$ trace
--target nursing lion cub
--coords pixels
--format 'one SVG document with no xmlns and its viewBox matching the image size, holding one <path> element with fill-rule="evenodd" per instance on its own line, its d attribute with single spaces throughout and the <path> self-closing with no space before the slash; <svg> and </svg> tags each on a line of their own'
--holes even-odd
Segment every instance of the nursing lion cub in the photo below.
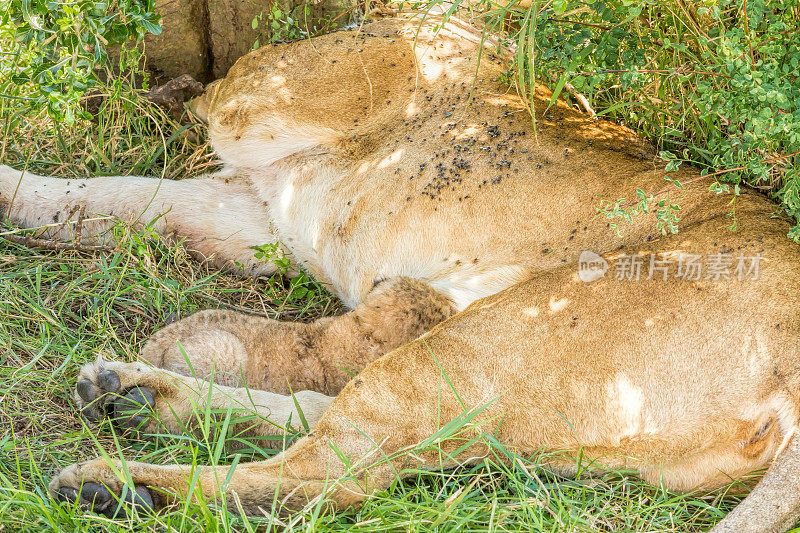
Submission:
<svg viewBox="0 0 800 533">
<path fill-rule="evenodd" d="M 181 431 L 191 424 L 193 406 L 245 408 L 263 414 L 263 421 L 241 428 L 253 434 L 275 434 L 302 411 L 312 430 L 272 461 L 199 469 L 199 485 L 209 498 L 224 492 L 230 508 L 257 513 L 273 504 L 293 510 L 323 496 L 340 509 L 357 503 L 407 470 L 446 467 L 475 460 L 487 452 L 487 433 L 518 454 L 558 450 L 552 465 L 569 473 L 579 453 L 596 467 L 634 468 L 647 480 L 678 490 L 712 489 L 776 462 L 746 501 L 718 527 L 730 531 L 780 530 L 800 516 L 800 445 L 796 437 L 800 372 L 800 250 L 786 238 L 788 223 L 769 219 L 775 207 L 759 196 L 744 193 L 737 201 L 738 232 L 729 232 L 729 199 L 708 194 L 706 183 L 670 192 L 682 205 L 681 233 L 662 239 L 652 215 L 636 216 L 619 238 L 596 213 L 601 201 L 665 189 L 664 170 L 629 129 L 575 113 L 541 87 L 528 103 L 502 82 L 506 63 L 463 26 L 395 18 L 301 42 L 252 51 L 192 106 L 208 122 L 210 138 L 225 168 L 218 174 L 175 182 L 124 176 L 62 181 L 0 167 L 0 199 L 12 221 L 26 227 L 47 226 L 50 238 L 70 239 L 72 226 L 64 220 L 75 208 L 153 224 L 157 230 L 181 240 L 201 258 L 251 274 L 267 274 L 274 267 L 254 260 L 252 246 L 277 241 L 293 262 L 333 290 L 352 311 L 310 324 L 290 324 L 223 311 L 202 311 L 155 334 L 140 355 L 149 364 L 99 360 L 81 369 L 75 397 L 87 417 L 111 416 L 123 428 L 142 431 Z M 127 463 L 134 487 L 126 487 L 114 471 L 120 466 L 96 460 L 66 468 L 50 484 L 53 495 L 113 515 L 118 500 L 159 509 L 188 491 L 193 475 L 186 466 Z M 478 411 L 460 434 L 441 441 L 430 437 L 469 410 Z M 104 240 L 110 221 L 83 223 L 83 242 Z M 687 182 L 697 175 L 686 169 L 669 177 Z M 536 131 L 527 112 L 537 111 Z"/>
</svg>

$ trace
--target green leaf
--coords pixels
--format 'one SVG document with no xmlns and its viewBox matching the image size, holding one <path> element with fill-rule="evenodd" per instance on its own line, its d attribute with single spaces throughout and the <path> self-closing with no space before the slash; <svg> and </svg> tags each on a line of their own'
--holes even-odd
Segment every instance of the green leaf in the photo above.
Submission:
<svg viewBox="0 0 800 533">
<path fill-rule="evenodd" d="M 159 35 L 161 32 L 161 26 L 150 21 L 146 19 L 141 19 L 138 24 L 145 29 L 145 30 L 154 35 Z"/>
</svg>

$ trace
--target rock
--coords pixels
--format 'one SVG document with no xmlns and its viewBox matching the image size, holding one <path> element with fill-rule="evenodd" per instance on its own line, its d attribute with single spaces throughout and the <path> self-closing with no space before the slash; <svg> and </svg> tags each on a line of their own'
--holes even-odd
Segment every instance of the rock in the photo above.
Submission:
<svg viewBox="0 0 800 533">
<path fill-rule="evenodd" d="M 169 81 L 165 84 L 156 86 L 149 91 L 146 96 L 150 101 L 162 107 L 167 110 L 174 120 L 180 121 L 184 111 L 184 102 L 198 96 L 204 92 L 204 85 L 187 74 L 184 74 Z"/>
<path fill-rule="evenodd" d="M 223 77 L 238 58 L 249 52 L 261 32 L 268 32 L 269 24 L 266 18 L 268 10 L 267 3 L 262 0 L 207 0 L 210 14 L 210 32 L 213 58 L 212 75 L 214 79 Z M 330 19 L 345 12 L 357 3 L 353 0 L 321 0 L 311 4 L 307 27 L 320 26 Z M 276 0 L 271 4 L 278 7 L 283 13 L 291 13 L 293 9 L 304 4 L 295 0 Z M 264 16 L 256 30 L 252 28 L 252 20 L 263 11 Z M 348 21 L 345 15 L 336 22 Z M 298 16 L 302 17 L 302 6 L 298 11 Z M 261 44 L 268 40 L 262 36 Z M 300 20 L 300 24 L 305 27 L 305 21 Z"/>
<path fill-rule="evenodd" d="M 153 76 L 156 83 L 164 83 L 185 73 L 202 82 L 210 81 L 212 60 L 208 35 L 208 14 L 205 0 L 156 0 L 156 10 L 162 17 L 162 32 L 158 35 L 148 34 L 145 38 L 145 52 L 147 68 Z"/>
<path fill-rule="evenodd" d="M 270 5 L 277 7 L 285 14 L 304 4 L 295 0 L 208 0 L 156 0 L 156 10 L 162 17 L 162 31 L 160 35 L 146 35 L 144 46 L 147 68 L 153 76 L 153 84 L 161 84 L 186 73 L 202 83 L 223 77 L 238 58 L 250 51 L 259 35 L 262 44 L 268 42 L 270 29 L 267 14 Z M 321 28 L 327 21 L 350 10 L 357 4 L 356 0 L 319 0 L 311 4 L 307 24 L 309 28 Z M 252 20 L 263 12 L 264 16 L 255 30 L 252 26 Z M 302 6 L 297 11 L 300 25 L 305 26 Z M 349 21 L 349 15 L 344 15 L 337 22 L 339 27 Z"/>
</svg>

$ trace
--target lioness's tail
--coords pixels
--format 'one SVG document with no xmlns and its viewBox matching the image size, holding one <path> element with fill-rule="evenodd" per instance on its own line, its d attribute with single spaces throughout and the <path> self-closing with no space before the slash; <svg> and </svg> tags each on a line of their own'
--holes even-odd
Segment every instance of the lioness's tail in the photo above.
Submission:
<svg viewBox="0 0 800 533">
<path fill-rule="evenodd" d="M 764 476 L 748 496 L 713 529 L 711 533 L 783 533 L 792 527 L 800 517 L 800 435 L 797 427 L 787 438 L 788 441 Z"/>
</svg>

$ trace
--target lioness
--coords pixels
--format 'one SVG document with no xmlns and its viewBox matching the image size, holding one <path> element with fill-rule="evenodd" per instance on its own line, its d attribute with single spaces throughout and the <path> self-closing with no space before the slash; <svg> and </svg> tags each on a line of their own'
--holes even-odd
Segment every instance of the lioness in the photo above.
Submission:
<svg viewBox="0 0 800 533">
<path fill-rule="evenodd" d="M 784 449 L 762 486 L 782 481 L 800 454 L 793 433 L 796 427 L 797 284 L 800 253 L 785 237 L 788 224 L 766 220 L 775 207 L 761 197 L 745 193 L 737 202 L 740 232 L 727 232 L 728 200 L 704 193 L 706 185 L 682 190 L 682 233 L 660 240 L 651 216 L 636 217 L 619 238 L 595 215 L 600 200 L 630 196 L 636 187 L 655 192 L 665 187 L 664 172 L 627 128 L 586 118 L 560 102 L 549 108 L 550 93 L 542 88 L 526 103 L 501 83 L 505 62 L 486 48 L 479 59 L 480 38 L 464 27 L 397 18 L 298 43 L 260 49 L 243 58 L 192 107 L 209 125 L 209 136 L 226 169 L 214 176 L 174 182 L 130 177 L 58 180 L 0 167 L 0 198 L 12 220 L 23 226 L 49 226 L 52 238 L 69 238 L 71 226 L 62 222 L 74 205 L 129 220 L 150 221 L 214 264 L 264 275 L 274 267 L 254 260 L 251 246 L 278 241 L 296 264 L 330 287 L 353 311 L 311 324 L 289 324 L 220 311 L 202 312 L 163 329 L 144 347 L 141 358 L 158 367 L 100 360 L 82 369 L 75 397 L 89 418 L 111 412 L 122 426 L 156 428 L 156 418 L 117 416 L 138 402 L 158 411 L 166 429 L 176 431 L 187 422 L 193 401 L 221 408 L 243 404 L 270 418 L 250 431 L 274 435 L 277 425 L 298 419 L 295 398 L 314 430 L 274 460 L 238 466 L 225 490 L 250 513 L 276 500 L 293 509 L 324 493 L 338 508 L 356 504 L 407 466 L 444 467 L 485 453 L 483 440 L 461 450 L 457 440 L 440 443 L 451 456 L 412 448 L 466 410 L 481 408 L 473 432 L 491 432 L 514 451 L 565 450 L 562 469 L 579 449 L 599 465 L 635 468 L 647 479 L 677 489 L 711 488 L 765 466 Z M 637 283 L 621 280 L 578 281 L 575 261 L 583 250 L 623 253 L 697 253 L 731 257 L 743 250 L 765 260 L 759 279 L 676 279 L 673 272 Z M 51 483 L 52 494 L 110 510 L 122 487 L 111 466 L 98 460 L 64 469 Z M 123 491 L 127 500 L 161 508 L 171 499 L 161 488 L 185 493 L 191 478 L 183 467 L 128 464 L 137 492 Z M 739 528 L 747 511 L 766 513 L 755 523 L 781 529 L 798 516 L 793 494 L 767 513 L 758 490 L 721 527 Z M 212 497 L 227 474 L 222 467 L 200 470 L 202 490 Z M 88 229 L 102 241 L 110 223 L 96 220 Z M 329 444 L 352 459 L 348 472 Z M 727 317 L 725 335 L 713 327 L 718 317 Z M 536 109 L 538 129 L 534 132 L 526 110 Z M 687 182 L 697 175 L 686 169 L 673 177 Z M 211 385 L 188 375 L 213 378 L 224 385 Z M 364 369 L 353 381 L 346 369 Z"/>
</svg>

